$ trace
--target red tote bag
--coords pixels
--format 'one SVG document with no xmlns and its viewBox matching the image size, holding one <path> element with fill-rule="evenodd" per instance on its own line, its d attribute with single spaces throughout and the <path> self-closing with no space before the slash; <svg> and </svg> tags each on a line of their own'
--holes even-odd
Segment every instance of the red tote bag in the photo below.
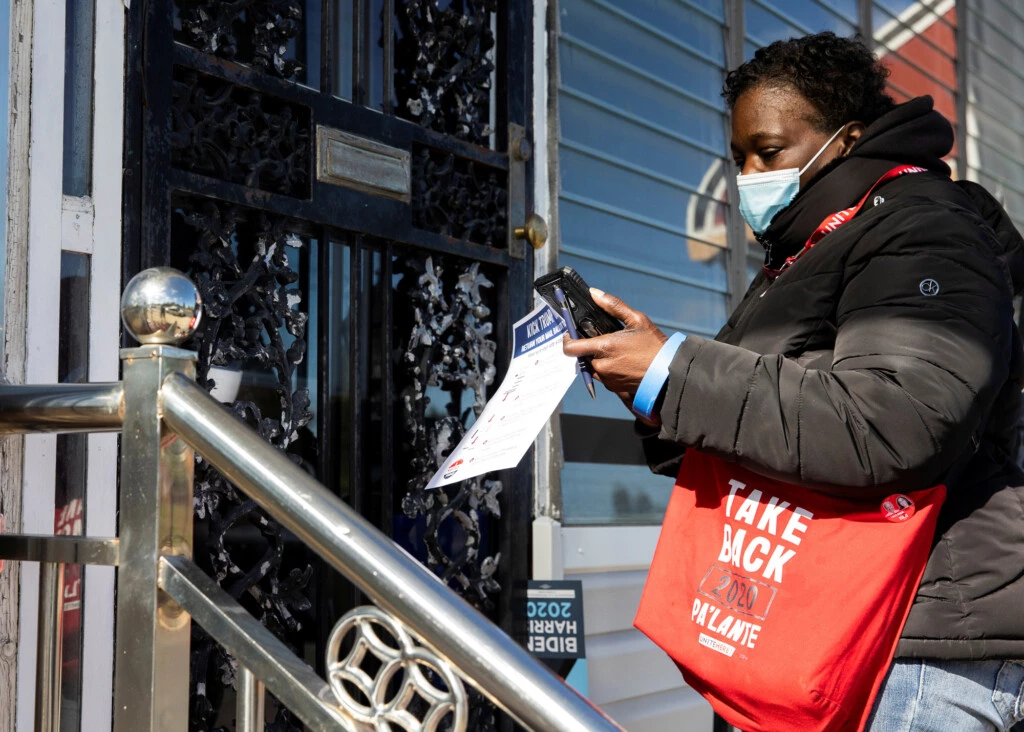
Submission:
<svg viewBox="0 0 1024 732">
<path fill-rule="evenodd" d="M 679 666 L 687 683 L 705 697 L 721 717 L 746 732 L 862 729 L 891 660 L 929 555 L 939 510 L 945 498 L 945 486 L 869 500 L 846 500 L 767 478 L 691 449 L 686 454 L 668 509 L 634 625 L 666 652 Z"/>
</svg>

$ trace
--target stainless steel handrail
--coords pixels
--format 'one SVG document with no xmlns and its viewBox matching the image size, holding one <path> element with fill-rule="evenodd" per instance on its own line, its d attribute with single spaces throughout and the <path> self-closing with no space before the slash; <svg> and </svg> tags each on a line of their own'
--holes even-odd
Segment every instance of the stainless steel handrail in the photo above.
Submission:
<svg viewBox="0 0 1024 732">
<path fill-rule="evenodd" d="M 0 434 L 34 433 L 103 432 L 121 430 L 124 411 L 124 389 L 120 382 L 114 383 L 35 385 L 0 385 Z"/>
<path fill-rule="evenodd" d="M 461 671 L 466 678 L 522 724 L 532 729 L 572 732 L 620 729 L 612 720 L 550 672 L 407 553 L 291 461 L 283 452 L 270 447 L 190 379 L 177 373 L 166 377 L 161 390 L 164 422 L 229 479 L 377 603 L 397 617 Z"/>
<path fill-rule="evenodd" d="M 107 538 L 66 535 L 10 535 L 0 534 L 0 557 L 11 560 L 63 564 L 84 564 L 118 566 L 120 539 L 112 537 Z"/>
<path fill-rule="evenodd" d="M 175 433 L 378 604 L 391 613 L 454 666 L 472 684 L 529 729 L 563 732 L 622 729 L 595 706 L 570 688 L 397 545 L 292 462 L 284 453 L 271 447 L 185 375 L 176 372 L 167 377 L 159 391 L 163 422 Z M 116 431 L 123 426 L 125 388 L 121 382 L 109 384 L 37 385 L 0 385 L 0 433 Z M 41 561 L 52 573 L 66 563 L 118 564 L 118 538 L 23 536 L 0 536 L 0 556 L 21 561 Z M 50 625 L 60 620 L 52 605 L 53 590 L 41 593 L 39 653 L 38 729 L 55 729 L 57 711 L 51 699 L 60 664 L 52 650 L 55 635 Z M 252 719 L 258 719 L 255 692 L 249 702 Z"/>
<path fill-rule="evenodd" d="M 42 562 L 36 729 L 55 732 L 59 725 L 60 571 L 67 562 L 117 565 L 118 587 L 114 713 L 114 732 L 183 732 L 187 724 L 189 627 L 193 618 L 247 667 L 239 693 L 239 717 L 243 730 L 259 727 L 263 686 L 294 710 L 312 730 L 369 729 L 395 721 L 402 727 L 434 730 L 454 710 L 451 724 L 462 730 L 466 723 L 465 679 L 528 728 L 554 732 L 621 730 L 610 718 L 564 683 L 421 564 L 220 405 L 193 381 L 196 353 L 173 347 L 193 334 L 201 316 L 201 299 L 194 285 L 178 271 L 156 267 L 133 277 L 122 298 L 122 321 L 143 347 L 122 350 L 124 383 L 39 386 L 0 385 L 0 434 L 124 430 L 120 474 L 119 535 L 115 538 L 10 535 L 0 538 L 0 558 Z M 327 646 L 327 683 L 191 562 L 194 449 L 381 607 L 353 609 L 338 622 Z M 360 666 L 366 652 L 376 655 L 385 670 L 371 680 Z M 407 708 L 416 693 L 431 707 L 420 719 Z M 347 694 L 344 683 L 354 680 L 373 708 Z M 399 669 L 406 675 L 395 698 L 387 696 Z M 375 627 L 398 641 L 397 648 L 380 639 Z M 436 673 L 444 690 L 427 678 Z"/>
<path fill-rule="evenodd" d="M 43 561 L 40 567 L 40 590 L 38 611 L 38 631 L 36 680 L 35 719 L 37 730 L 56 730 L 60 729 L 62 661 L 63 587 L 64 564 Z"/>
<path fill-rule="evenodd" d="M 262 680 L 285 706 L 303 721 L 311 731 L 330 730 L 334 732 L 356 732 L 363 729 L 350 721 L 336 705 L 329 703 L 330 697 L 326 690 L 327 684 L 254 616 L 234 601 L 219 585 L 192 562 L 180 556 L 171 556 L 160 559 L 160 586 L 202 627 L 234 656 L 242 668 L 250 668 Z M 235 720 L 239 732 L 243 732 L 242 720 Z M 245 688 L 237 688 L 238 695 L 246 694 Z"/>
</svg>

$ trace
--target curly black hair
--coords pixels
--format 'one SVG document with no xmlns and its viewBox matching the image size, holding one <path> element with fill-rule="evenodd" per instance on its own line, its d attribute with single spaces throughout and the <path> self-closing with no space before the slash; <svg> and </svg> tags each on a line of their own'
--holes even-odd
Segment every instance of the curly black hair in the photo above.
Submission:
<svg viewBox="0 0 1024 732">
<path fill-rule="evenodd" d="M 889 72 L 859 38 L 842 38 L 828 31 L 820 33 L 773 43 L 756 51 L 753 58 L 727 74 L 722 93 L 730 109 L 744 92 L 760 86 L 792 86 L 819 112 L 820 118 L 810 121 L 825 133 L 854 120 L 869 125 L 895 106 L 895 101 L 884 91 Z"/>
</svg>

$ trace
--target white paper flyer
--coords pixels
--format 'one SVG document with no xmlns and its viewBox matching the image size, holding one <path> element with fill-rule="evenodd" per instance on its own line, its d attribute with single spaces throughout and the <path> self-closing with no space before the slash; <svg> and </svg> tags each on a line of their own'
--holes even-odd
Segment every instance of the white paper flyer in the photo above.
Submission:
<svg viewBox="0 0 1024 732">
<path fill-rule="evenodd" d="M 563 354 L 562 337 L 566 330 L 563 320 L 548 304 L 542 304 L 514 325 L 513 356 L 508 371 L 498 389 L 466 434 L 427 485 L 430 489 L 457 482 L 489 472 L 513 467 L 517 465 L 564 396 L 577 374 L 577 360 Z"/>
</svg>

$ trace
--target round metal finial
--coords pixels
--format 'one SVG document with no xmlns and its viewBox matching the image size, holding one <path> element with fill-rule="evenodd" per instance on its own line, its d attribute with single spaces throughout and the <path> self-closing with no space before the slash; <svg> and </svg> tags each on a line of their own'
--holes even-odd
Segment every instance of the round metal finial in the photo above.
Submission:
<svg viewBox="0 0 1024 732">
<path fill-rule="evenodd" d="M 201 298 L 197 289 L 190 279 L 178 270 L 168 267 L 156 267 L 142 271 L 130 280 L 121 298 L 121 314 L 124 325 L 136 340 L 144 344 L 177 345 L 193 334 L 201 318 Z"/>
</svg>

